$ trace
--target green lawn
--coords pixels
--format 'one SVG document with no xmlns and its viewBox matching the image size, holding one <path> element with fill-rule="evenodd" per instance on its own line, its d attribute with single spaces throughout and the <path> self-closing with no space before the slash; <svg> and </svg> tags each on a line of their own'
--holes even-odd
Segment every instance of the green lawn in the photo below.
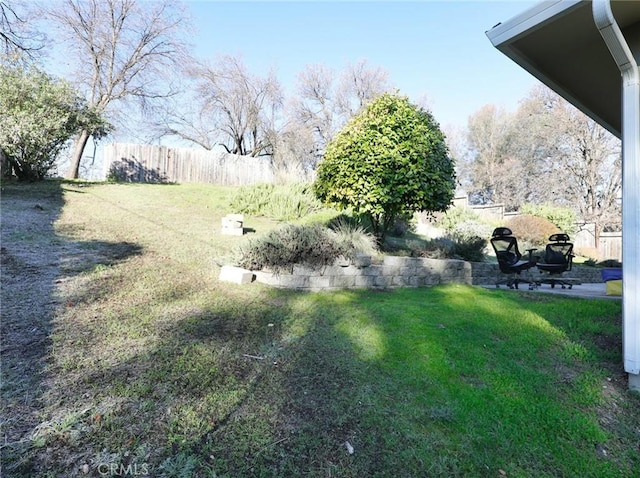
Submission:
<svg viewBox="0 0 640 478">
<path fill-rule="evenodd" d="M 621 302 L 590 300 L 456 285 L 388 291 L 351 291 L 312 294 L 270 289 L 259 284 L 239 286 L 217 282 L 219 268 L 236 244 L 278 225 L 264 218 L 247 217 L 245 226 L 256 231 L 241 238 L 219 235 L 220 222 L 234 189 L 199 185 L 127 185 L 52 183 L 44 186 L 3 186 L 2 199 L 33 195 L 41 207 L 55 208 L 56 218 L 51 229 L 24 232 L 56 253 L 60 272 L 48 289 L 31 292 L 49 294 L 48 301 L 57 304 L 46 320 L 47 339 L 35 353 L 43 368 L 32 371 L 24 366 L 24 351 L 3 346 L 2 397 L 3 429 L 31 419 L 20 439 L 2 440 L 2 477 L 134 476 L 173 477 L 633 477 L 640 471 L 640 397 L 627 391 L 621 364 Z M 3 335 L 28 333 L 14 309 L 4 307 L 11 299 L 3 290 Z M 28 420 L 16 415 L 28 405 L 33 412 Z M 16 270 L 3 264 L 3 279 Z"/>
</svg>

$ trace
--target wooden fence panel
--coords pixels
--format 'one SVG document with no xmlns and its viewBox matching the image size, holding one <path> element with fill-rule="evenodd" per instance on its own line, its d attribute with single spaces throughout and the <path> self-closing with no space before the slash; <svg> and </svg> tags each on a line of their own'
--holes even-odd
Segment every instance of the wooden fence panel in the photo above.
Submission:
<svg viewBox="0 0 640 478">
<path fill-rule="evenodd" d="M 104 169 L 105 177 L 128 182 L 147 182 L 206 183 L 235 186 L 260 183 L 274 183 L 274 172 L 268 158 L 257 158 L 189 148 L 170 148 L 165 146 L 119 143 L 104 146 Z"/>
<path fill-rule="evenodd" d="M 622 232 L 604 232 L 600 234 L 598 251 L 599 253 L 600 259 L 614 259 L 622 262 Z"/>
</svg>

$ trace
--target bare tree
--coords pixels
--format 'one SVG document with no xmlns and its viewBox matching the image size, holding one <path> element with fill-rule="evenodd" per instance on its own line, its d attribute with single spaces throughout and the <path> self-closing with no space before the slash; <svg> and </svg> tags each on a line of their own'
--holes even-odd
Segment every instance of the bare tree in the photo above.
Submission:
<svg viewBox="0 0 640 478">
<path fill-rule="evenodd" d="M 466 191 L 471 184 L 471 180 L 468 166 L 470 163 L 469 157 L 470 151 L 467 141 L 468 141 L 466 129 L 462 127 L 457 127 L 451 125 L 442 128 L 449 153 L 449 157 L 453 160 L 456 168 L 456 177 L 457 185 Z M 429 111 L 429 107 L 421 106 L 418 102 L 418 106 L 426 111 Z M 425 103 L 424 99 L 422 102 Z"/>
<path fill-rule="evenodd" d="M 185 57 L 185 47 L 179 36 L 187 21 L 182 13 L 174 8 L 174 2 L 167 0 L 152 2 L 139 2 L 135 0 L 64 0 L 63 4 L 57 3 L 48 10 L 49 18 L 54 22 L 61 34 L 61 39 L 67 42 L 71 54 L 76 60 L 76 82 L 86 93 L 89 103 L 101 114 L 106 112 L 114 116 L 114 103 L 124 104 L 128 100 L 137 100 L 142 103 L 169 96 L 173 91 L 168 79 L 178 61 Z M 76 138 L 68 177 L 77 178 L 83 152 L 90 136 L 89 131 L 82 131 Z"/>
<path fill-rule="evenodd" d="M 0 1 L 0 39 L 4 53 L 11 57 L 24 54 L 30 57 L 43 48 L 45 37 L 41 32 L 36 31 L 31 28 L 31 23 L 32 15 L 25 6 L 23 2 L 14 0 L 10 2 L 6 0 Z"/>
<path fill-rule="evenodd" d="M 301 180 L 312 180 L 316 163 L 315 154 L 315 141 L 312 133 L 308 128 L 304 128 L 300 123 L 293 122 L 286 125 L 276 133 L 273 141 L 274 149 L 271 158 L 272 164 L 278 181 L 283 183 L 292 182 L 298 182 Z"/>
<path fill-rule="evenodd" d="M 384 93 L 391 91 L 392 87 L 389 81 L 387 72 L 380 68 L 369 67 L 364 59 L 354 64 L 347 65 L 346 69 L 339 74 L 325 65 L 319 64 L 308 65 L 298 76 L 298 83 L 297 88 L 298 98 L 294 108 L 293 120 L 312 131 L 316 141 L 316 160 L 321 158 L 326 146 L 336 133 L 351 117 L 357 113 L 372 100 Z"/>
<path fill-rule="evenodd" d="M 211 150 L 217 145 L 221 138 L 215 116 L 198 90 L 198 85 L 189 74 L 185 73 L 183 79 L 183 89 L 177 94 L 167 99 L 154 108 L 149 127 L 154 132 L 153 139 L 159 140 L 164 137 L 174 137 L 199 146 L 207 150 Z"/>
<path fill-rule="evenodd" d="M 316 156 L 320 156 L 328 143 L 337 131 L 339 122 L 336 112 L 336 102 L 334 90 L 334 71 L 325 65 L 319 64 L 309 65 L 298 75 L 297 98 L 293 107 L 293 114 L 294 120 L 311 131 L 317 144 L 316 148 Z"/>
<path fill-rule="evenodd" d="M 541 86 L 533 89 L 521 103 L 516 114 L 511 114 L 490 105 L 484 107 L 469 118 L 468 130 L 469 160 L 465 165 L 465 174 L 472 200 L 479 203 L 502 202 L 510 209 L 516 210 L 525 202 L 541 204 L 546 203 L 572 208 L 581 219 L 595 224 L 597 245 L 600 232 L 608 228 L 616 228 L 620 220 L 619 198 L 621 189 L 621 167 L 620 142 L 596 123 L 546 87 Z"/>
<path fill-rule="evenodd" d="M 336 93 L 336 104 L 338 112 L 343 118 L 350 118 L 355 115 L 371 101 L 385 92 L 390 91 L 390 84 L 388 78 L 388 72 L 379 67 L 368 67 L 366 60 L 361 60 L 356 63 L 348 65 L 347 69 L 343 72 L 340 78 Z"/>
<path fill-rule="evenodd" d="M 556 199 L 573 208 L 581 219 L 595 224 L 596 247 L 599 241 L 599 233 L 606 229 L 619 227 L 620 219 L 620 210 L 618 202 L 621 190 L 621 148 L 620 141 L 592 120 L 548 88 L 540 87 L 532 90 L 529 96 L 521 106 L 530 120 L 529 137 L 535 140 L 538 150 L 543 161 L 539 161 L 542 180 L 539 182 L 553 184 Z"/>
<path fill-rule="evenodd" d="M 209 149 L 221 144 L 230 153 L 258 156 L 269 156 L 275 167 L 289 176 L 293 170 L 304 176 L 312 172 L 326 145 L 350 116 L 380 94 L 389 89 L 386 73 L 380 69 L 367 68 L 365 61 L 349 67 L 340 77 L 325 65 L 310 65 L 298 77 L 298 97 L 290 100 L 286 108 L 281 87 L 274 73 L 270 72 L 263 76 L 252 74 L 239 59 L 231 56 L 222 56 L 214 64 L 195 64 L 187 68 L 189 78 L 194 84 L 194 93 L 176 101 L 175 107 L 159 115 L 162 120 L 158 128 L 159 134 L 175 136 Z"/>
<path fill-rule="evenodd" d="M 283 103 L 283 94 L 279 83 L 274 73 L 270 72 L 264 77 L 250 73 L 240 59 L 226 55 L 221 57 L 213 64 L 196 64 L 188 68 L 188 74 L 193 82 L 195 95 L 187 105 L 166 114 L 161 130 L 164 134 L 176 136 L 195 143 L 207 149 L 212 149 L 216 144 L 224 147 L 229 153 L 254 156 L 264 156 L 273 154 L 274 135 L 278 115 Z"/>
<path fill-rule="evenodd" d="M 492 105 L 486 105 L 470 117 L 468 121 L 468 134 L 467 141 L 470 149 L 468 167 L 468 192 L 473 203 L 485 204 L 490 203 L 503 203 L 508 210 L 517 209 L 522 200 L 523 186 L 521 181 L 524 171 L 523 164 L 515 154 L 512 142 L 513 132 L 513 115 Z"/>
</svg>

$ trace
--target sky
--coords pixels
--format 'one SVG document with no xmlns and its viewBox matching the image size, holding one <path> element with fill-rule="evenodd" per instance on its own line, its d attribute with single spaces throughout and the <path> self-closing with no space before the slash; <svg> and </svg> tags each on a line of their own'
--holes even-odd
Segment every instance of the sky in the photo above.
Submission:
<svg viewBox="0 0 640 478">
<path fill-rule="evenodd" d="M 297 74 L 308 64 L 325 64 L 340 72 L 348 64 L 365 59 L 368 65 L 386 70 L 393 85 L 415 102 L 426 98 L 433 115 L 443 128 L 465 128 L 469 116 L 486 104 L 493 104 L 513 112 L 534 85 L 538 84 L 537 80 L 493 47 L 485 33 L 498 23 L 509 19 L 539 2 L 528 0 L 507 0 L 447 1 L 423 0 L 403 2 L 375 1 L 245 1 L 225 2 L 209 0 L 188 0 L 187 4 L 192 14 L 195 28 L 190 39 L 197 57 L 215 60 L 217 55 L 228 54 L 240 57 L 251 73 L 263 74 L 273 67 L 286 93 L 293 94 Z"/>
</svg>

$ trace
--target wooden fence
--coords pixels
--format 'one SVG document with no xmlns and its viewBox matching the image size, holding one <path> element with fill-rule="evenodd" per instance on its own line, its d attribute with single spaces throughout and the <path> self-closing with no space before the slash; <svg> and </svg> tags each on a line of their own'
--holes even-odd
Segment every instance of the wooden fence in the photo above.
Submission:
<svg viewBox="0 0 640 478">
<path fill-rule="evenodd" d="M 618 261 L 622 261 L 622 232 L 601 232 L 599 236 L 598 247 L 595 246 L 595 225 L 592 223 L 580 223 L 578 232 L 573 239 L 575 249 L 583 252 L 590 253 L 596 259 L 600 260 L 613 259 Z"/>
<path fill-rule="evenodd" d="M 151 182 L 206 183 L 235 186 L 260 183 L 274 183 L 274 173 L 268 158 L 257 158 L 189 148 L 174 148 L 162 146 L 119 143 L 104 146 L 104 172 L 106 178 L 128 182 Z"/>
<path fill-rule="evenodd" d="M 614 259 L 622 262 L 622 232 L 604 232 L 600 234 L 598 251 L 601 259 Z"/>
</svg>

